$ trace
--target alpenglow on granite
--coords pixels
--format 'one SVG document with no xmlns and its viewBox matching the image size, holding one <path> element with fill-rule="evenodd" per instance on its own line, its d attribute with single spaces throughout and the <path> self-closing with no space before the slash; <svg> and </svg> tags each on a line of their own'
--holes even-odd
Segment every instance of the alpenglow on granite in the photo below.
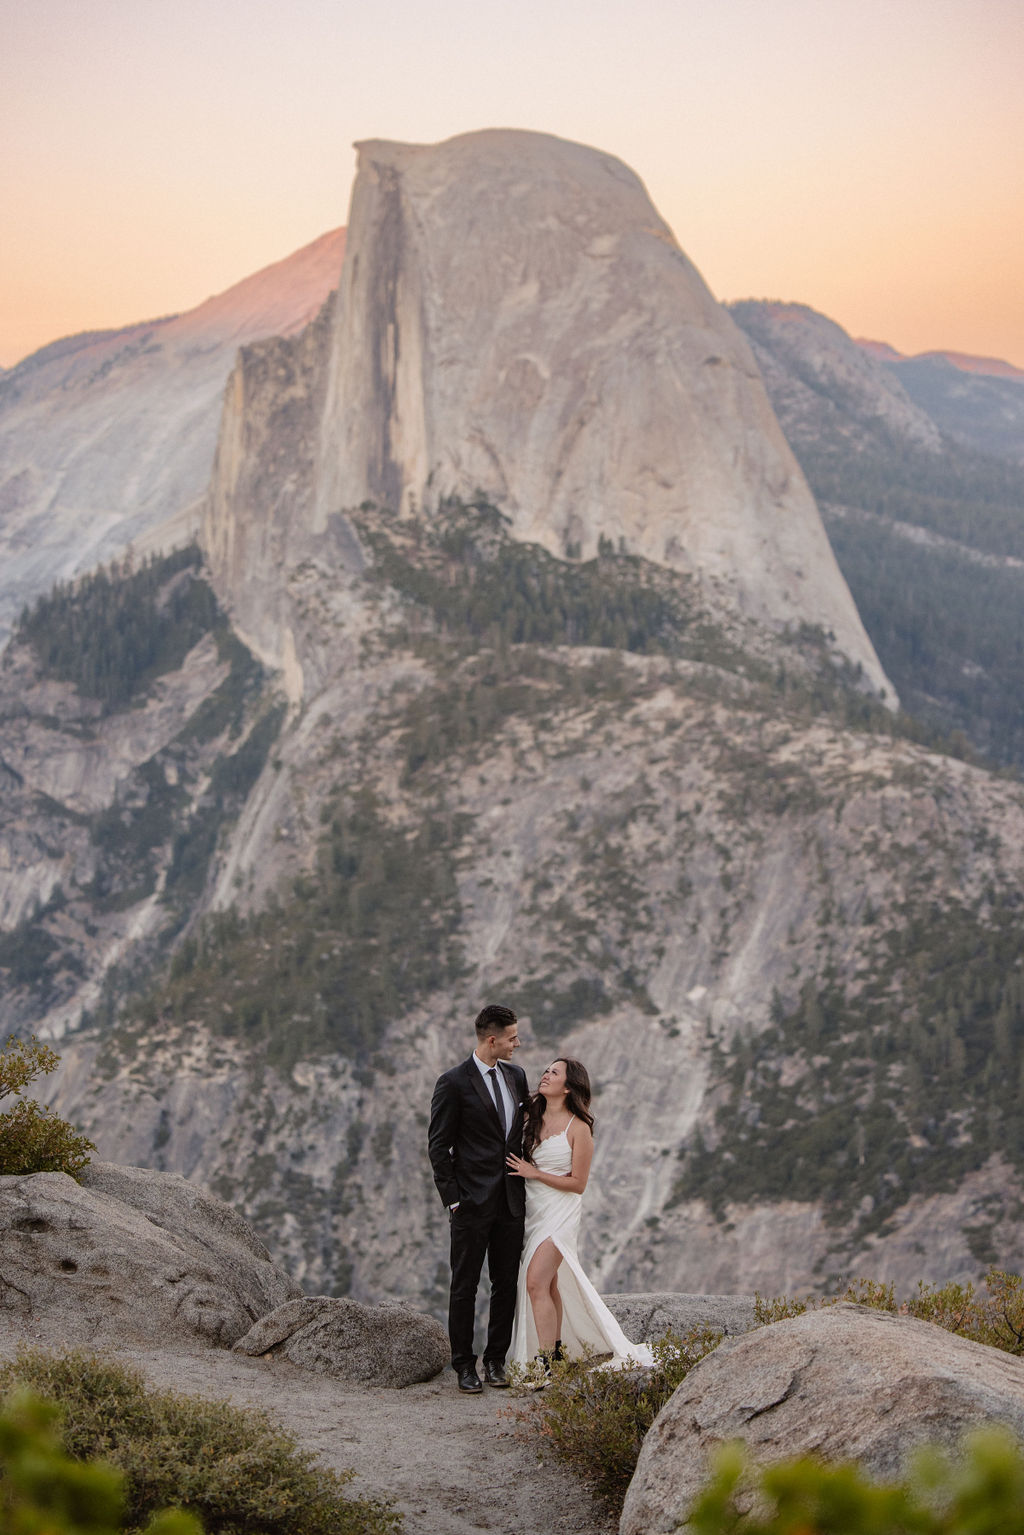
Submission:
<svg viewBox="0 0 1024 1535">
<path fill-rule="evenodd" d="M 445 497 L 487 498 L 510 519 L 512 533 L 561 557 L 591 558 L 603 542 L 689 574 L 708 614 L 767 628 L 821 626 L 839 657 L 861 666 L 869 688 L 894 697 L 833 556 L 814 501 L 771 408 L 749 345 L 680 248 L 634 173 L 611 155 L 542 134 L 497 129 L 469 134 L 432 147 L 371 140 L 361 144 L 339 292 L 319 376 L 305 385 L 305 409 L 314 416 L 309 446 L 275 471 L 271 454 L 253 475 L 239 461 L 240 444 L 254 438 L 244 414 L 254 409 L 251 377 L 229 388 L 203 538 L 217 583 L 263 657 L 289 666 L 294 638 L 279 607 L 247 600 L 256 585 L 278 586 L 282 548 L 293 566 L 352 509 L 367 501 L 427 516 Z"/>
</svg>

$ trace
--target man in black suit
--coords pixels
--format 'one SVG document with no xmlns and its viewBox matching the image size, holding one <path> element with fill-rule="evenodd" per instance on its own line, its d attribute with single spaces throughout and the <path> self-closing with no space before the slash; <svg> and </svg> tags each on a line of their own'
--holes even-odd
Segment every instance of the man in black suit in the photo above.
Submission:
<svg viewBox="0 0 1024 1535">
<path fill-rule="evenodd" d="M 529 1092 L 525 1072 L 510 1060 L 519 1043 L 516 1015 L 507 1006 L 485 1006 L 475 1021 L 477 1046 L 470 1058 L 440 1076 L 432 1098 L 428 1143 L 436 1187 L 449 1213 L 451 1246 L 449 1325 L 453 1369 L 457 1372 L 459 1389 L 473 1394 L 482 1391 L 473 1344 L 476 1294 L 485 1253 L 488 1259 L 491 1289 L 488 1330 L 483 1359 L 485 1382 L 492 1387 L 508 1386 L 503 1366 L 512 1335 L 525 1213 L 525 1180 L 510 1175 L 505 1160 L 510 1151 L 521 1156 L 524 1107 Z"/>
</svg>

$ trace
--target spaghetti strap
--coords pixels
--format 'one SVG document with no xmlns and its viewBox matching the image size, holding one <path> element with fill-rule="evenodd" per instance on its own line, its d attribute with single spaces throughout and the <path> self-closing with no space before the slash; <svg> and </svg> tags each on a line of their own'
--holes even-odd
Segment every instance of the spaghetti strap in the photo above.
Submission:
<svg viewBox="0 0 1024 1535">
<path fill-rule="evenodd" d="M 542 1244 L 549 1240 L 560 1254 L 556 1284 L 563 1307 L 561 1337 L 567 1358 L 584 1358 L 589 1353 L 609 1357 L 613 1366 L 654 1363 L 649 1346 L 630 1342 L 581 1266 L 577 1248 L 583 1196 L 531 1178 L 527 1183 L 524 1243 L 518 1280 L 516 1309 L 510 1359 L 524 1368 L 539 1351 L 539 1341 L 526 1279 L 532 1258 Z M 533 1153 L 534 1163 L 541 1171 L 562 1176 L 572 1173 L 572 1149 L 568 1134 L 574 1114 L 564 1131 L 538 1142 Z"/>
</svg>

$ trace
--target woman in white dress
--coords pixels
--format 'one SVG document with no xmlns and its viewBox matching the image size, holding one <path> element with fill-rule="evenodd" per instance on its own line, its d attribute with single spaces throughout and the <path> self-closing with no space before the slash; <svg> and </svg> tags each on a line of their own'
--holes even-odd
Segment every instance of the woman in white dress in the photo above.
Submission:
<svg viewBox="0 0 1024 1535">
<path fill-rule="evenodd" d="M 588 1074 L 579 1061 L 560 1057 L 547 1068 L 527 1109 L 523 1158 L 508 1156 L 509 1170 L 526 1181 L 526 1222 L 510 1360 L 522 1366 L 538 1358 L 543 1376 L 551 1359 L 580 1357 L 588 1351 L 598 1355 L 610 1355 L 609 1365 L 651 1364 L 651 1349 L 629 1342 L 581 1267 L 576 1249 L 583 1201 L 593 1154 L 593 1118 L 589 1112 L 591 1092 Z"/>
</svg>

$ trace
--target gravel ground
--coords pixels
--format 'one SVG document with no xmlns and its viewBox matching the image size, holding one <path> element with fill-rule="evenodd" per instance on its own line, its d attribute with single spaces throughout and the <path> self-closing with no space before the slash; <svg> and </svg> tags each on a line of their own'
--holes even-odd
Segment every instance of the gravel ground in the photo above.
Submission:
<svg viewBox="0 0 1024 1535">
<path fill-rule="evenodd" d="M 330 1468 L 355 1470 L 352 1492 L 391 1498 L 404 1515 L 406 1535 L 466 1535 L 483 1530 L 499 1535 L 613 1535 L 618 1523 L 595 1506 L 580 1483 L 555 1462 L 537 1456 L 540 1449 L 512 1435 L 508 1412 L 512 1405 L 507 1392 L 487 1390 L 479 1397 L 460 1395 L 450 1369 L 429 1383 L 400 1390 L 357 1386 L 304 1371 L 284 1359 L 254 1359 L 215 1349 L 190 1351 L 127 1347 L 102 1351 L 137 1367 L 153 1386 L 264 1409 Z M 20 1341 L 59 1350 L 63 1339 L 13 1330 L 0 1319 L 0 1354 L 12 1355 Z"/>
</svg>

